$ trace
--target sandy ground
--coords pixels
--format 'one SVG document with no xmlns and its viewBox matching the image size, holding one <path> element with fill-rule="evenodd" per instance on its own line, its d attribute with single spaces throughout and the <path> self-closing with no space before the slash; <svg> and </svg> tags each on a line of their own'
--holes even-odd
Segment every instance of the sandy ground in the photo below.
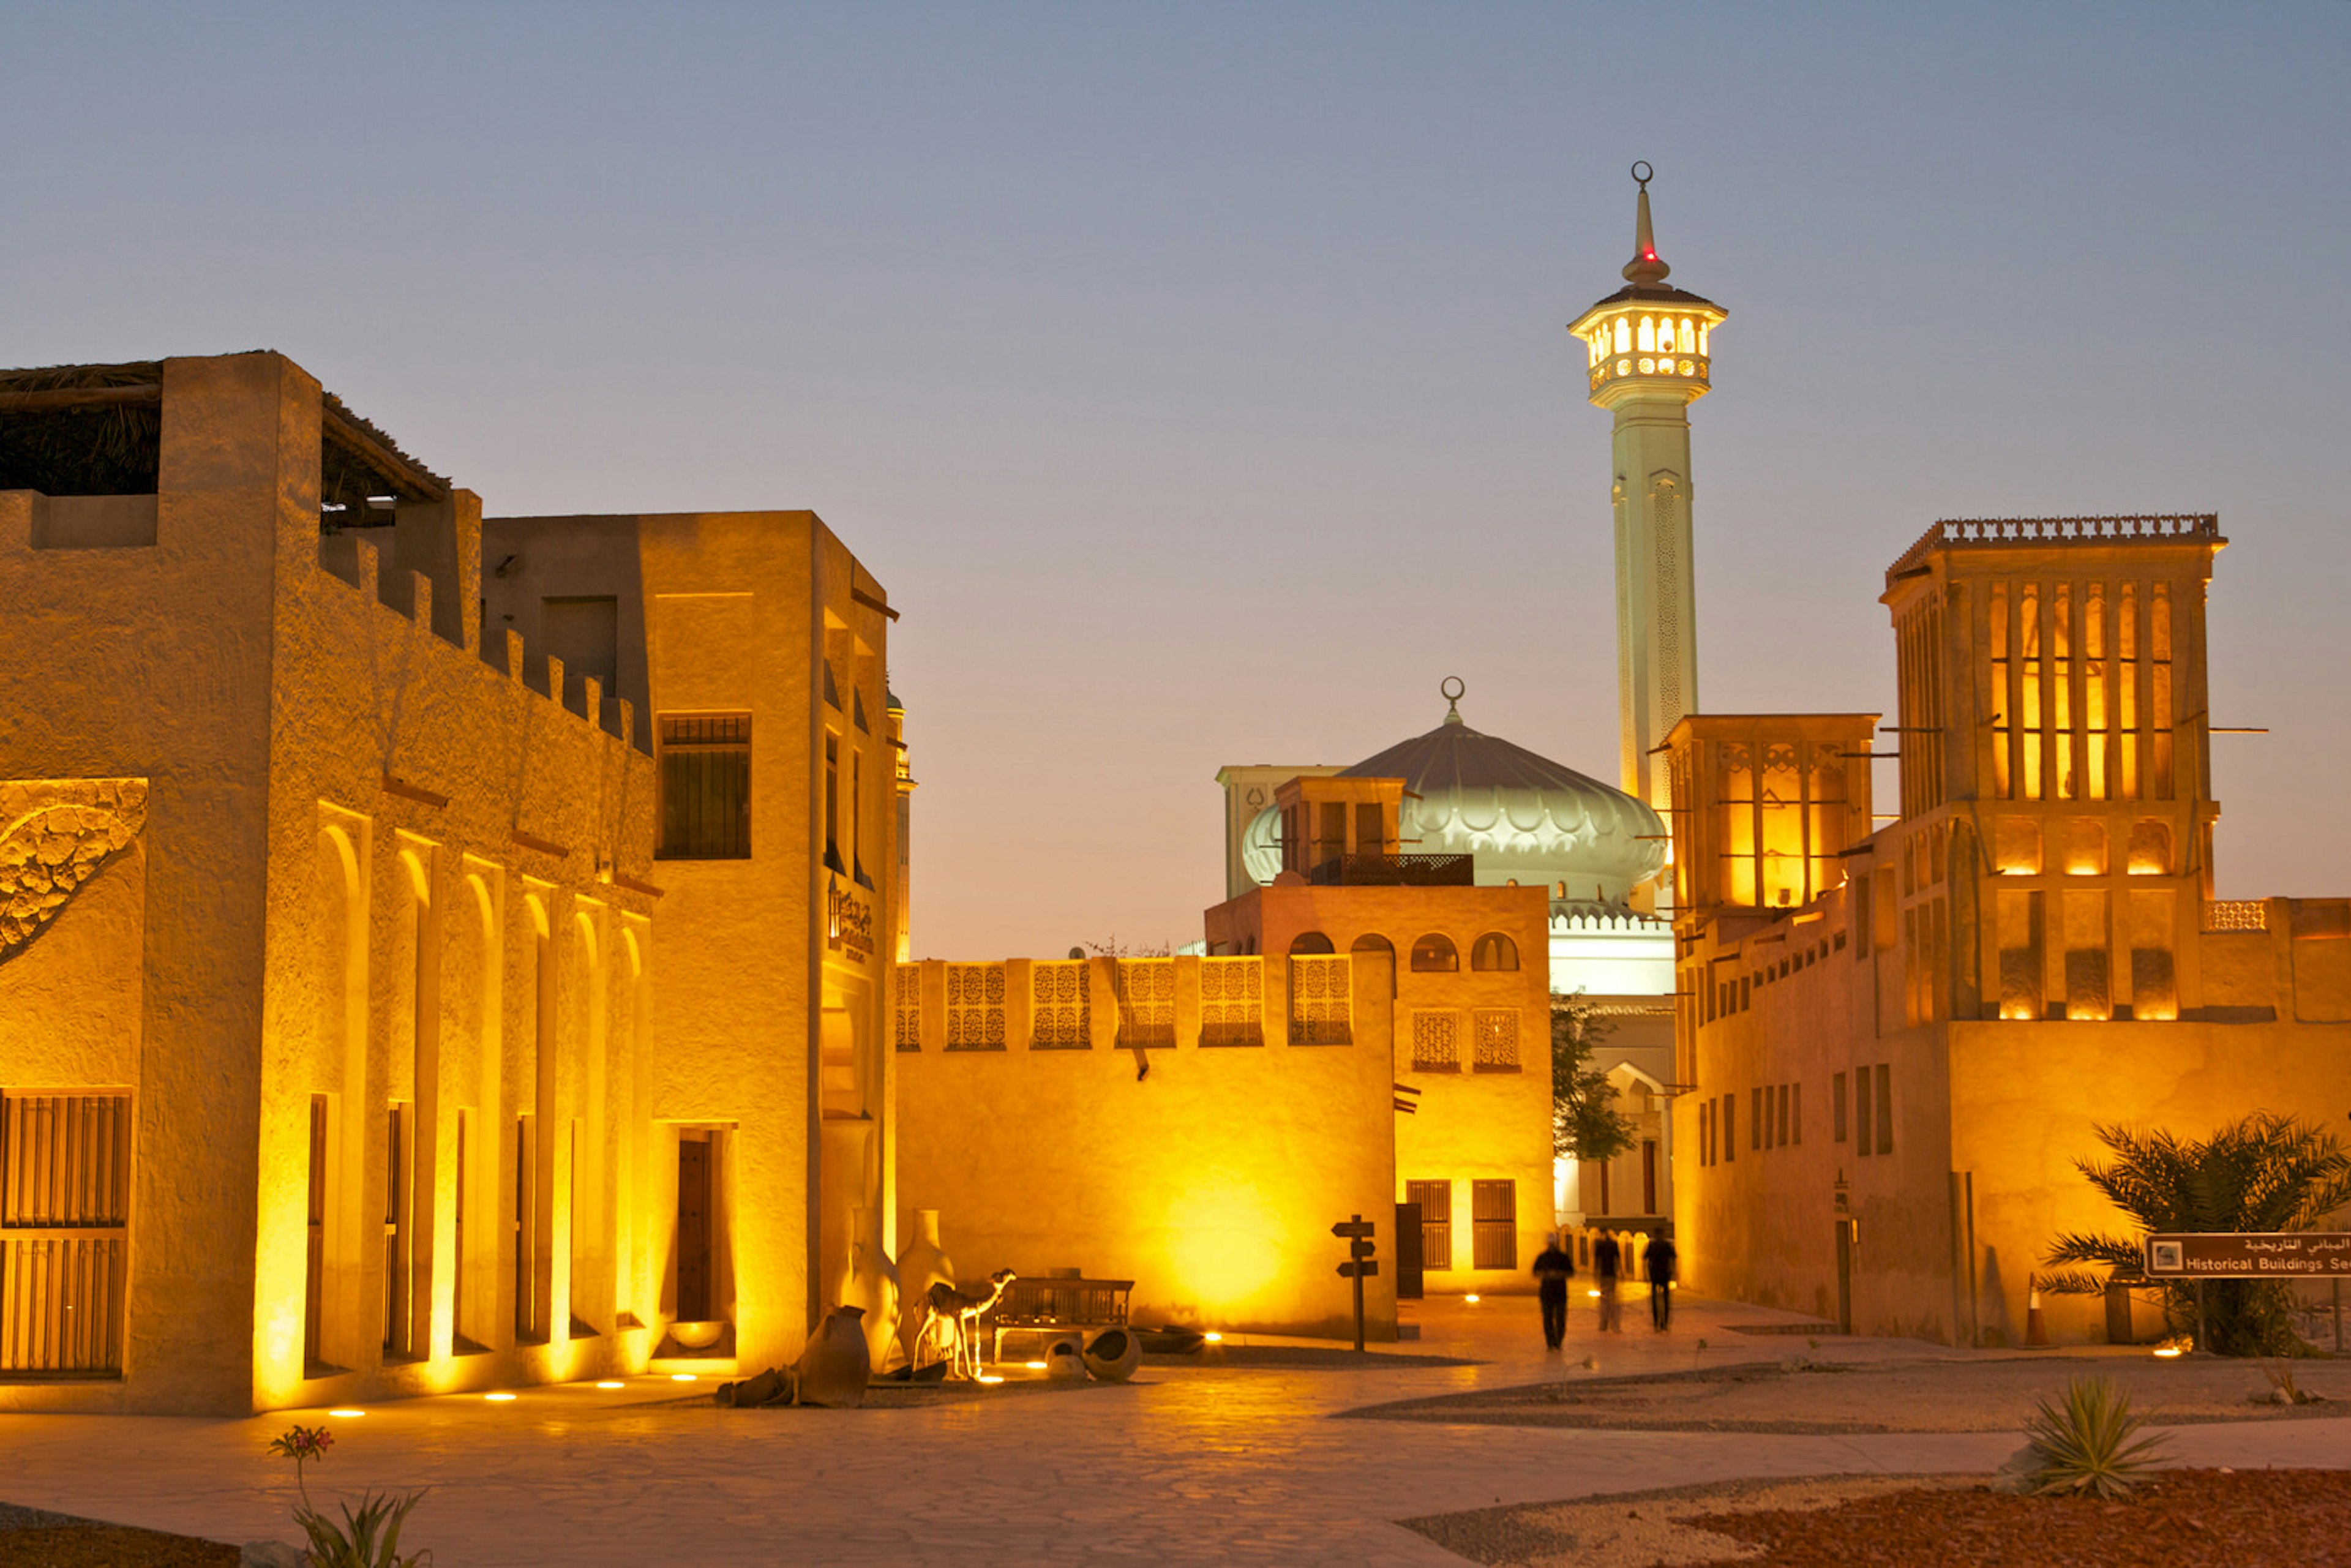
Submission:
<svg viewBox="0 0 2351 1568">
<path fill-rule="evenodd" d="M 1602 1335 L 1578 1313 L 1564 1356 L 1544 1352 L 1531 1298 L 1489 1299 L 1485 1304 L 1423 1303 L 1423 1338 L 1398 1355 L 1270 1357 L 1147 1367 L 1133 1385 L 1032 1393 L 1012 1389 L 850 1411 L 721 1409 L 663 1378 L 521 1389 L 510 1404 L 456 1395 L 386 1403 L 351 1418 L 303 1410 L 233 1419 L 0 1415 L 0 1497 L 18 1504 L 231 1542 L 289 1538 L 293 1475 L 265 1446 L 294 1421 L 336 1427 L 334 1458 L 310 1478 L 314 1496 L 432 1487 L 413 1520 L 413 1545 L 433 1548 L 437 1568 L 768 1564 L 969 1564 L 976 1555 L 1029 1563 L 1459 1564 L 1461 1556 L 1396 1520 L 1529 1505 L 1543 1508 L 1667 1488 L 1834 1476 L 1991 1475 L 2020 1445 L 2015 1430 L 1637 1430 L 1629 1406 L 1606 1431 L 1490 1424 L 1472 1416 L 1393 1420 L 1334 1419 L 1366 1407 L 1653 1374 L 1652 1401 L 1680 1400 L 1696 1375 L 1806 1356 L 1857 1370 L 1779 1378 L 1779 1386 L 1844 1400 L 1873 1378 L 2036 1375 L 2052 1390 L 2085 1364 L 2145 1364 L 2145 1356 L 1984 1354 L 1906 1341 L 1839 1340 L 1813 1349 L 1802 1333 L 1753 1337 L 1732 1331 L 1773 1316 L 1689 1299 L 1671 1334 Z M 2252 1406 L 2175 1430 L 2179 1465 L 2351 1467 L 2351 1421 L 2276 1419 Z M 2237 1364 L 2218 1374 L 2241 1395 L 2259 1387 L 2257 1369 Z M 1876 1402 L 1926 1399 L 1881 1381 Z M 1775 1416 L 1814 1419 L 1810 1404 Z"/>
</svg>

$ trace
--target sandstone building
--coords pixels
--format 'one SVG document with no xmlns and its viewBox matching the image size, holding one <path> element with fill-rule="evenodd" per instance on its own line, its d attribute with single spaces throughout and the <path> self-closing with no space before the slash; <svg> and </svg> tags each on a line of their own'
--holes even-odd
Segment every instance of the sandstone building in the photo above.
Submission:
<svg viewBox="0 0 2351 1568">
<path fill-rule="evenodd" d="M 2190 1135 L 2259 1109 L 2330 1119 L 2351 1094 L 2351 899 L 2216 901 L 2204 602 L 2220 528 L 2209 515 L 1938 522 L 1887 570 L 1886 598 L 1896 636 L 1897 722 L 1882 729 L 1876 715 L 1688 716 L 1670 736 L 1680 988 L 1677 1137 L 1686 1157 L 1677 1208 L 1692 1289 L 1816 1312 L 1859 1332 L 1909 1333 L 1963 1343 L 2016 1342 L 2037 1261 L 2061 1231 L 2110 1229 L 2116 1217 L 2071 1164 L 2098 1155 L 2096 1124 L 2168 1127 Z M 1898 738 L 1899 798 L 1887 826 L 1874 824 L 1869 759 L 1878 733 Z M 2051 1333 L 2078 1339 L 2108 1332 L 2097 1302 L 2050 1297 Z"/>
<path fill-rule="evenodd" d="M 809 513 L 482 524 L 478 500 L 413 461 L 282 356 L 262 353 L 12 373 L 0 380 L 0 1407 L 220 1412 L 593 1375 L 702 1347 L 766 1364 L 793 1352 L 830 1285 L 837 1300 L 860 1224 L 877 1244 L 886 1207 L 884 993 L 898 787 L 882 678 L 889 612 L 880 589 Z M 680 1006 L 654 1003 L 660 965 Z"/>
</svg>

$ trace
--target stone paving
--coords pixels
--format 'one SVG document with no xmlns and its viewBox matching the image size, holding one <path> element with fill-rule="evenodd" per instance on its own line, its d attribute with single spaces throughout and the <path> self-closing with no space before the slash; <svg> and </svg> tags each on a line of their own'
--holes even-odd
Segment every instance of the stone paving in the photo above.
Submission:
<svg viewBox="0 0 2351 1568">
<path fill-rule="evenodd" d="M 437 1568 L 495 1564 L 1135 1563 L 1458 1564 L 1461 1560 L 1390 1521 L 1437 1512 L 1749 1477 L 1993 1470 L 2019 1444 L 2013 1433 L 1918 1433 L 1844 1436 L 1571 1431 L 1326 1419 L 1365 1404 L 1560 1377 L 1595 1353 L 1607 1375 L 1798 1354 L 1861 1362 L 1970 1354 L 1914 1343 L 1740 1335 L 1729 1326 L 1792 1320 L 1757 1309 L 1687 1301 L 1672 1335 L 1656 1336 L 1629 1310 L 1626 1334 L 1603 1338 L 1580 1303 L 1564 1356 L 1544 1354 L 1530 1298 L 1423 1305 L 1420 1352 L 1479 1357 L 1479 1366 L 1323 1369 L 1151 1365 L 1133 1385 L 1003 1395 L 914 1409 L 726 1411 L 654 1377 L 610 1392 L 581 1385 L 522 1391 L 511 1404 L 457 1396 L 376 1406 L 358 1419 L 293 1411 L 242 1420 L 0 1416 L 0 1500 L 230 1541 L 290 1538 L 291 1467 L 263 1456 L 266 1440 L 296 1420 L 334 1425 L 339 1447 L 312 1479 L 313 1495 L 355 1496 L 362 1488 L 434 1488 L 412 1519 L 413 1543 L 434 1547 Z M 2207 1425 L 2177 1429 L 2176 1463 L 2351 1467 L 2351 1421 Z"/>
</svg>

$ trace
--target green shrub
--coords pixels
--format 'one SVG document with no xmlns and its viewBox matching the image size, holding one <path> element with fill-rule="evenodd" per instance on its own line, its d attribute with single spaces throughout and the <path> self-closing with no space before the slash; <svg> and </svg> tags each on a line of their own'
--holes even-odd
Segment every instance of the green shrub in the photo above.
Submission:
<svg viewBox="0 0 2351 1568">
<path fill-rule="evenodd" d="M 2036 1466 L 2030 1473 L 2031 1490 L 2037 1493 L 2085 1493 L 2110 1500 L 2124 1497 L 2156 1468 L 2167 1439 L 2161 1436 L 2136 1437 L 2145 1421 L 2132 1411 L 2129 1398 L 2105 1378 L 2076 1378 L 2070 1382 L 2062 1406 L 2043 1398 L 2025 1428 Z"/>
</svg>

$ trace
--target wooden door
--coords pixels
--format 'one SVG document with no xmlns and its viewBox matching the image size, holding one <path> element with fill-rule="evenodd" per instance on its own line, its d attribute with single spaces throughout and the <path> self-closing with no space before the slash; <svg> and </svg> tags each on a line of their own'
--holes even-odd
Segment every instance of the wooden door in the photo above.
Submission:
<svg viewBox="0 0 2351 1568">
<path fill-rule="evenodd" d="M 712 1319 L 711 1285 L 711 1195 L 710 1143 L 682 1140 L 679 1145 L 676 1262 L 677 1266 L 676 1318 L 684 1322 L 706 1322 Z"/>
</svg>

